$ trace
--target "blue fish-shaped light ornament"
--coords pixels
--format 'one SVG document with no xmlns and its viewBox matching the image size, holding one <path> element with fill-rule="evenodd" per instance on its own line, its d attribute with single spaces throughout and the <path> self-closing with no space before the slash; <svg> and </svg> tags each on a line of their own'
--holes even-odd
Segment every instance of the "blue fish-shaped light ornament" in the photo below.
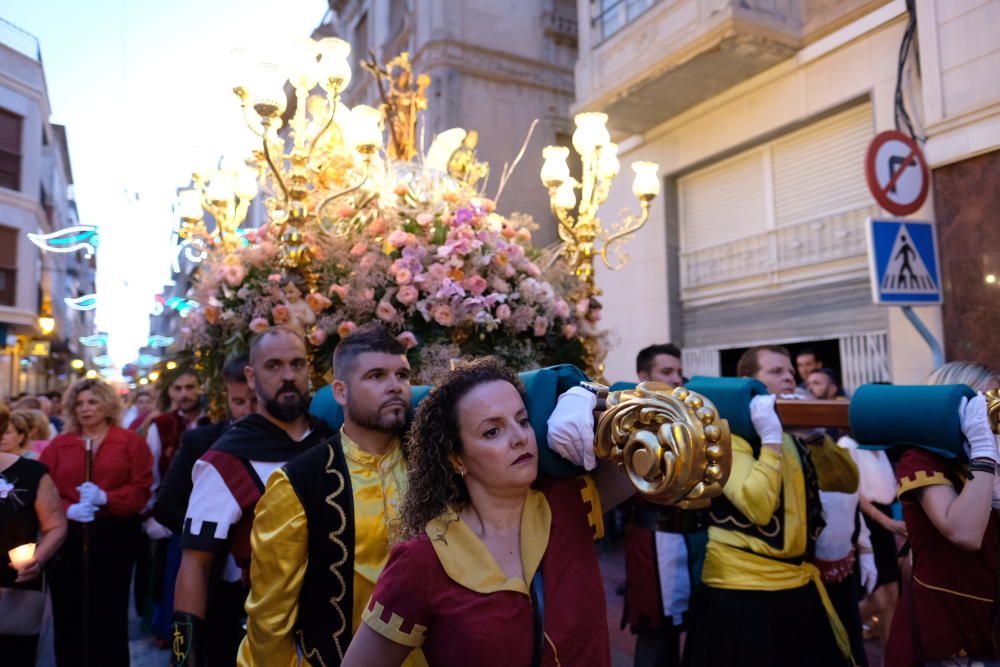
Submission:
<svg viewBox="0 0 1000 667">
<path fill-rule="evenodd" d="M 98 231 L 97 227 L 86 225 L 77 225 L 46 234 L 27 233 L 27 236 L 36 246 L 45 251 L 61 253 L 68 253 L 83 250 L 86 258 L 92 257 L 96 251 L 96 247 L 99 243 Z"/>
<path fill-rule="evenodd" d="M 74 298 L 67 297 L 63 299 L 66 305 L 75 310 L 83 311 L 94 310 L 97 306 L 97 294 L 90 294 Z"/>
</svg>

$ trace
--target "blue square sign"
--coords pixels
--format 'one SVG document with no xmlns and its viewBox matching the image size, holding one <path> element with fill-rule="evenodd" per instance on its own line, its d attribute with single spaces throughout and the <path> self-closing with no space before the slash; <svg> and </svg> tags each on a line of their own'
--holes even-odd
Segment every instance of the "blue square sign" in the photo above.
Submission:
<svg viewBox="0 0 1000 667">
<path fill-rule="evenodd" d="M 873 302 L 882 305 L 933 305 L 942 303 L 941 282 L 935 228 L 933 223 L 924 221 L 880 219 L 869 218 L 867 222 L 869 246 L 869 255 Z"/>
</svg>

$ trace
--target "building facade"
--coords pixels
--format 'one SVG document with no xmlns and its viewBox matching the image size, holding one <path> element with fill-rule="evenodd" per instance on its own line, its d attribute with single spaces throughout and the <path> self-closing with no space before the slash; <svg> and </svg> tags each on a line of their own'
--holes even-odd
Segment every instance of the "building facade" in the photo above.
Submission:
<svg viewBox="0 0 1000 667">
<path fill-rule="evenodd" d="M 330 22 L 320 28 L 351 42 L 355 69 L 352 82 L 343 99 L 351 105 L 362 102 L 377 104 L 379 100 L 373 77 L 359 67 L 359 58 L 367 58 L 370 49 L 383 64 L 405 50 L 410 54 L 415 72 L 429 75 L 432 81 L 427 93 L 429 105 L 421 131 L 427 148 L 436 134 L 455 126 L 479 132 L 478 156 L 492 166 L 485 193 L 495 197 L 504 164 L 513 164 L 534 120 L 538 121 L 524 155 L 507 183 L 498 204 L 501 211 L 530 213 L 539 225 L 536 242 L 543 245 L 557 240 L 546 192 L 537 178 L 542 163 L 541 150 L 546 145 L 560 143 L 568 145 L 573 125 L 568 115 L 573 98 L 577 35 L 576 0 L 519 0 L 511 3 L 492 0 L 329 0 Z"/>
<path fill-rule="evenodd" d="M 23 392 L 36 392 L 63 387 L 72 377 L 70 361 L 85 353 L 77 338 L 93 333 L 93 313 L 73 310 L 63 300 L 93 293 L 96 267 L 94 258 L 85 258 L 82 253 L 43 253 L 27 238 L 27 233 L 49 233 L 80 223 L 72 191 L 73 180 L 65 128 L 50 122 L 51 111 L 38 41 L 33 36 L 0 19 L 0 392 L 5 398 Z M 37 319 L 43 312 L 55 318 L 55 330 L 44 336 Z"/>
<path fill-rule="evenodd" d="M 914 309 L 947 348 L 950 358 L 987 358 L 987 321 L 995 321 L 996 284 L 987 282 L 988 266 L 999 279 L 996 251 L 982 248 L 973 232 L 995 217 L 1000 139 L 1000 82 L 993 73 L 1000 62 L 1000 2 L 994 0 L 955 2 L 916 0 L 916 46 L 900 64 L 900 52 L 910 17 L 905 1 L 832 0 L 579 0 L 580 30 L 574 111 L 607 111 L 623 164 L 639 159 L 660 163 L 665 196 L 655 201 L 648 223 L 627 247 L 633 263 L 615 273 L 598 268 L 598 283 L 606 293 L 604 317 L 613 339 L 607 374 L 611 380 L 633 377 L 635 352 L 648 344 L 670 340 L 683 345 L 685 374 L 733 374 L 739 354 L 748 346 L 765 343 L 814 348 L 840 375 L 847 390 L 871 380 L 918 384 L 932 367 L 931 350 L 898 308 L 872 305 L 865 227 L 866 217 L 884 215 L 867 189 L 863 164 L 868 143 L 878 132 L 895 128 L 897 83 L 933 170 L 931 198 L 911 219 L 938 219 L 945 287 L 945 327 L 940 306 Z M 606 215 L 635 203 L 626 178 L 618 178 L 603 209 Z M 971 172 L 979 185 L 955 185 Z"/>
</svg>

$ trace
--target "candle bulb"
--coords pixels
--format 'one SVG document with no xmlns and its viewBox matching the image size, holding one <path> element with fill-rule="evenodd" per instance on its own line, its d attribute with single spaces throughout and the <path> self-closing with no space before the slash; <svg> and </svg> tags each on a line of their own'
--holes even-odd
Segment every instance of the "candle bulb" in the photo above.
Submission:
<svg viewBox="0 0 1000 667">
<path fill-rule="evenodd" d="M 36 546 L 35 543 L 28 543 L 17 547 L 8 551 L 8 556 L 12 565 L 18 569 L 28 564 L 33 560 Z"/>
</svg>

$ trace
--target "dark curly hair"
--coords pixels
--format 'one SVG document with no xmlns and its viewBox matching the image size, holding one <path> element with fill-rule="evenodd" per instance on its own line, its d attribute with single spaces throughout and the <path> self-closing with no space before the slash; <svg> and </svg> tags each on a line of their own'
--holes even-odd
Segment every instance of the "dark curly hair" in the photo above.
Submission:
<svg viewBox="0 0 1000 667">
<path fill-rule="evenodd" d="M 497 358 L 490 356 L 461 363 L 444 377 L 443 381 L 433 388 L 418 406 L 408 437 L 408 486 L 401 512 L 400 539 L 412 538 L 422 533 L 427 523 L 448 510 L 460 510 L 469 500 L 468 490 L 462 477 L 457 473 L 449 459 L 449 454 L 461 454 L 463 450 L 461 439 L 457 406 L 460 400 L 477 386 L 494 381 L 504 381 L 514 386 L 524 401 L 525 393 L 521 380 Z"/>
</svg>

